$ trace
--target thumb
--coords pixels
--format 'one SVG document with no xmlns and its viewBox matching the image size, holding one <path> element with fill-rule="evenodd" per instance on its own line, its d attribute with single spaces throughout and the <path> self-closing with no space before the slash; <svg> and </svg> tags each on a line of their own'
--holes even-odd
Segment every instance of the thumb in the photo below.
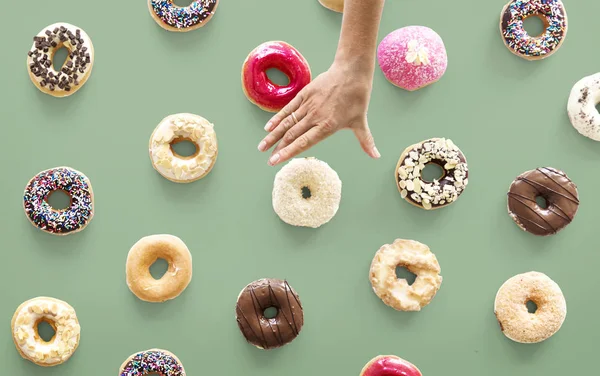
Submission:
<svg viewBox="0 0 600 376">
<path fill-rule="evenodd" d="M 363 126 L 354 129 L 355 136 L 356 136 L 362 148 L 367 154 L 373 158 L 377 159 L 381 157 L 381 156 L 377 148 L 376 148 L 374 140 L 370 130 L 366 122 Z"/>
</svg>

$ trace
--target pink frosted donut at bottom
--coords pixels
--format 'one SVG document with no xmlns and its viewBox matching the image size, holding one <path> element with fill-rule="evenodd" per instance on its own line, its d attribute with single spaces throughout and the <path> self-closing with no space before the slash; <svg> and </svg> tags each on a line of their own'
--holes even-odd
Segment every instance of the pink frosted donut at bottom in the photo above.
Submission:
<svg viewBox="0 0 600 376">
<path fill-rule="evenodd" d="M 444 44 L 440 36 L 430 28 L 422 26 L 408 26 L 394 31 L 387 35 L 380 43 L 377 51 L 378 63 L 385 76 L 390 82 L 399 87 L 410 91 L 414 91 L 438 81 L 444 74 L 447 67 L 447 56 Z"/>
</svg>

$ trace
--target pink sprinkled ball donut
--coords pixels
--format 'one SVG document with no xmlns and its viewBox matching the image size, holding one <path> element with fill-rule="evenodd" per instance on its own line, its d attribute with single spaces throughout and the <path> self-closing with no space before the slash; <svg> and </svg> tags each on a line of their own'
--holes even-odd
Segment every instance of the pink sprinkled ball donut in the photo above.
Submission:
<svg viewBox="0 0 600 376">
<path fill-rule="evenodd" d="M 414 91 L 429 85 L 439 80 L 445 73 L 447 66 L 447 53 L 443 42 L 440 36 L 430 28 L 422 26 L 408 26 L 396 30 L 387 35 L 380 43 L 377 51 L 378 63 L 387 80 L 400 88 L 410 91 Z"/>
</svg>

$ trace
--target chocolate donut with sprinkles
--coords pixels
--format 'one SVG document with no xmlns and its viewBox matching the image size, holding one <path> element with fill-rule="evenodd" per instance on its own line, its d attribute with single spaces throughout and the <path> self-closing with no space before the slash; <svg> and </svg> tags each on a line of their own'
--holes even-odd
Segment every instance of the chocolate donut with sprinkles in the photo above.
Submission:
<svg viewBox="0 0 600 376">
<path fill-rule="evenodd" d="M 93 217 L 94 211 L 94 202 L 91 181 L 82 173 L 69 167 L 57 167 L 40 172 L 27 183 L 24 193 L 24 211 L 29 221 L 36 227 L 45 232 L 56 235 L 67 235 L 81 231 L 87 226 Z M 70 197 L 70 206 L 62 210 L 55 209 L 47 201 L 51 193 L 57 191 L 62 191 Z"/>
<path fill-rule="evenodd" d="M 193 1 L 188 7 L 181 7 L 174 4 L 173 0 L 148 0 L 148 6 L 152 17 L 161 27 L 169 31 L 180 32 L 188 32 L 199 28 L 205 25 L 213 17 L 218 5 L 218 0 L 199 0 Z"/>
<path fill-rule="evenodd" d="M 546 58 L 555 53 L 561 46 L 566 36 L 568 26 L 566 10 L 563 4 L 560 0 L 512 0 L 502 9 L 500 20 L 500 29 L 504 43 L 509 50 L 514 54 L 528 60 L 538 60 Z M 541 35 L 533 37 L 528 34 L 524 28 L 524 20 L 530 17 L 537 17 L 543 22 L 545 31 Z"/>
<path fill-rule="evenodd" d="M 155 349 L 150 349 L 145 351 L 141 351 L 131 355 L 121 366 L 119 370 L 119 376 L 140 376 L 154 374 L 165 376 L 185 376 L 186 374 L 183 366 L 179 359 L 173 354 L 167 350 Z"/>
</svg>

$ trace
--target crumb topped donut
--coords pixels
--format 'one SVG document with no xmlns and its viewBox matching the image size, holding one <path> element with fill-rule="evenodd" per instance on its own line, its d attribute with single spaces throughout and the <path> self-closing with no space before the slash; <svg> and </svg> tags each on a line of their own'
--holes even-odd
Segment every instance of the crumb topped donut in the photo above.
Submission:
<svg viewBox="0 0 600 376">
<path fill-rule="evenodd" d="M 198 29 L 208 23 L 216 11 L 218 4 L 218 0 L 199 0 L 191 1 L 190 5 L 185 7 L 181 7 L 175 4 L 173 0 L 148 0 L 148 5 L 152 18 L 163 28 L 169 31 L 180 32 L 186 32 Z"/>
<path fill-rule="evenodd" d="M 468 167 L 466 158 L 462 152 L 450 139 L 438 138 L 433 138 L 410 146 L 404 150 L 399 159 L 396 169 L 395 178 L 397 186 L 402 198 L 413 205 L 428 210 L 441 208 L 455 202 L 464 191 L 468 183 Z M 422 178 L 422 171 L 428 163 L 437 165 L 443 170 L 443 177 L 428 182 Z"/>
<path fill-rule="evenodd" d="M 139 299 L 150 302 L 163 302 L 177 297 L 185 290 L 192 278 L 192 256 L 184 242 L 177 237 L 172 235 L 161 234 L 143 237 L 133 245 L 128 254 L 126 264 L 126 279 L 128 287 Z M 168 262 L 168 268 L 165 274 L 158 280 L 154 279 L 150 273 L 149 267 L 160 258 Z"/>
<path fill-rule="evenodd" d="M 582 135 L 596 141 L 600 141 L 600 114 L 596 107 L 600 101 L 600 72 L 596 74 L 584 77 L 574 85 L 570 93 L 567 109 L 569 118 L 574 128 Z"/>
<path fill-rule="evenodd" d="M 441 270 L 437 259 L 427 246 L 417 241 L 400 239 L 396 239 L 392 244 L 385 244 L 378 250 L 373 259 L 370 269 L 370 279 L 374 293 L 387 305 L 399 311 L 420 311 L 422 307 L 428 305 L 435 296 L 441 285 L 442 281 Z M 410 286 L 405 279 L 399 279 L 396 275 L 396 269 L 400 265 L 417 276 L 414 283 Z"/>
<path fill-rule="evenodd" d="M 566 301 L 560 288 L 554 281 L 544 274 L 532 271 L 514 276 L 505 282 L 498 291 L 495 300 L 494 311 L 501 329 L 505 336 L 516 342 L 523 343 L 537 343 L 548 339 L 560 329 L 566 317 L 567 311 Z M 530 313 L 527 306 L 528 301 L 534 302 L 536 308 L 535 312 Z"/>
<path fill-rule="evenodd" d="M 174 376 L 185 376 L 186 374 L 183 366 L 180 360 L 172 353 L 166 350 L 158 349 L 151 349 L 138 352 L 129 356 L 121 366 L 119 370 L 119 376 L 138 376 L 151 375 Z"/>
<path fill-rule="evenodd" d="M 27 62 L 30 79 L 40 91 L 55 97 L 65 97 L 73 94 L 83 86 L 91 74 L 94 61 L 94 49 L 90 37 L 81 29 L 73 25 L 61 22 L 50 25 L 43 29 L 33 38 L 34 43 L 28 54 Z M 59 71 L 54 70 L 53 59 L 54 55 L 61 47 L 65 47 L 69 53 L 63 65 Z"/>
<path fill-rule="evenodd" d="M 189 183 L 205 177 L 212 169 L 217 159 L 218 149 L 216 134 L 214 130 L 214 125 L 201 116 L 187 113 L 181 113 L 168 116 L 162 120 L 151 135 L 149 145 L 149 152 L 153 167 L 166 179 L 179 183 Z M 192 156 L 181 156 L 173 150 L 172 145 L 184 141 L 191 141 L 197 149 Z"/>
<path fill-rule="evenodd" d="M 291 225 L 316 228 L 330 221 L 337 212 L 341 198 L 342 183 L 337 173 L 326 163 L 315 158 L 294 158 L 276 174 L 273 188 L 272 199 L 274 210 L 283 221 Z"/>
<path fill-rule="evenodd" d="M 422 376 L 420 370 L 413 364 L 399 357 L 392 355 L 381 355 L 372 359 L 365 365 L 361 371 L 360 376 Z"/>
<path fill-rule="evenodd" d="M 38 297 L 26 301 L 19 306 L 12 317 L 11 328 L 13 340 L 18 351 L 22 357 L 41 366 L 56 366 L 68 360 L 78 347 L 80 336 L 80 326 L 74 309 L 66 302 L 51 297 Z M 37 329 L 40 322 L 47 322 L 54 330 L 56 334 L 47 342 L 40 337 Z"/>
</svg>

